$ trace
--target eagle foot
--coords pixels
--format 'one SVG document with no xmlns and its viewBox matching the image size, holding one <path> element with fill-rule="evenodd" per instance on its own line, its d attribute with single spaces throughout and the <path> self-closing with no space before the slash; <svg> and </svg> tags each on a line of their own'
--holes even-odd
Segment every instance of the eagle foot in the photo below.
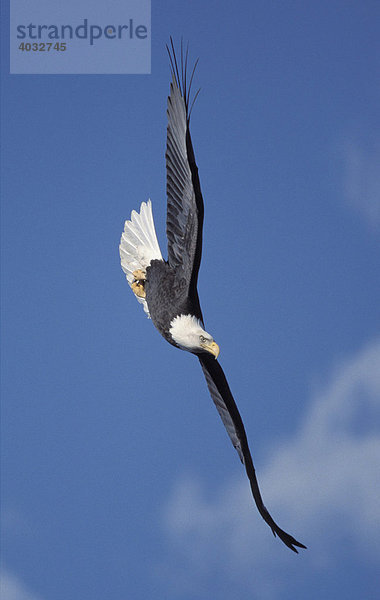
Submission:
<svg viewBox="0 0 380 600">
<path fill-rule="evenodd" d="M 132 273 L 136 281 L 145 281 L 146 278 L 146 274 L 145 270 L 137 269 L 139 270 L 136 270 Z"/>
<path fill-rule="evenodd" d="M 136 296 L 140 297 L 141 298 L 145 298 L 146 295 L 145 290 L 145 285 L 146 275 L 145 271 L 139 269 L 133 272 L 134 280 L 131 285 L 132 289 Z"/>
<path fill-rule="evenodd" d="M 144 282 L 138 281 L 134 281 L 131 285 L 132 290 L 136 296 L 143 298 L 145 298 L 146 295 L 144 287 Z"/>
</svg>

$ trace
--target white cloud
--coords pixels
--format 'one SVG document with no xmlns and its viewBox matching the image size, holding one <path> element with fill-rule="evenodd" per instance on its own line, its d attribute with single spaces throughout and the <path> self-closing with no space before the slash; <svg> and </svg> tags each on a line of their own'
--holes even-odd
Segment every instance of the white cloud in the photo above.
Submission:
<svg viewBox="0 0 380 600">
<path fill-rule="evenodd" d="M 188 568 L 175 574 L 176 593 L 180 594 L 182 586 L 195 585 L 194 579 L 189 580 L 187 572 L 198 573 L 198 579 L 220 569 L 220 560 L 229 565 L 228 576 L 236 578 L 243 598 L 242 582 L 253 580 L 260 598 L 277 598 L 277 585 L 281 585 L 281 568 L 286 568 L 288 580 L 291 570 L 296 568 L 294 561 L 302 560 L 314 571 L 324 569 L 340 560 L 335 548 L 340 547 L 340 554 L 348 551 L 361 560 L 380 562 L 379 542 L 380 538 L 380 418 L 380 341 L 369 345 L 352 358 L 342 363 L 334 369 L 327 385 L 312 395 L 309 407 L 297 432 L 293 437 L 273 447 L 266 463 L 257 473 L 266 505 L 279 525 L 311 548 L 298 559 L 278 540 L 274 539 L 268 526 L 262 521 L 253 505 L 246 478 L 231 482 L 212 499 L 208 496 L 207 485 L 193 478 L 182 479 L 177 483 L 165 508 L 164 517 L 165 530 L 172 544 L 173 551 Z M 276 582 L 268 582 L 268 563 L 272 565 L 274 559 L 276 566 Z"/>
<path fill-rule="evenodd" d="M 373 149 L 367 148 L 365 151 L 362 146 L 352 141 L 348 141 L 343 146 L 343 153 L 345 165 L 344 180 L 344 190 L 347 201 L 353 208 L 360 212 L 366 219 L 372 227 L 376 228 L 380 227 L 380 146 L 374 145 Z"/>
<path fill-rule="evenodd" d="M 1 600 L 41 600 L 40 597 L 30 592 L 19 578 L 12 574 L 7 570 L 3 568 L 1 571 L 1 581 L 0 586 L 1 596 Z"/>
</svg>

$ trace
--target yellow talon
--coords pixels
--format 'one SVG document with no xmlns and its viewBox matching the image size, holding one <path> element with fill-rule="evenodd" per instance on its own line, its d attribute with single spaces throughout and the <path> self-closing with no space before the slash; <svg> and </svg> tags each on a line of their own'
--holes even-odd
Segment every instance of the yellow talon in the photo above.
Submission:
<svg viewBox="0 0 380 600">
<path fill-rule="evenodd" d="M 134 277 L 135 280 L 140 281 L 144 281 L 146 278 L 146 272 L 140 269 L 136 270 L 132 273 Z"/>
<path fill-rule="evenodd" d="M 139 281 L 134 281 L 131 286 L 132 288 L 132 290 L 136 296 L 143 298 L 145 298 L 146 295 L 144 287 L 144 284 Z"/>
</svg>

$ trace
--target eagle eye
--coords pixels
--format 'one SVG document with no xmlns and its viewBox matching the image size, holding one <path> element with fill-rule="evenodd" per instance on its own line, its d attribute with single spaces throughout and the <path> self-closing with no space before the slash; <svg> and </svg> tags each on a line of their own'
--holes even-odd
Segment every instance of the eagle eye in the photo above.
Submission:
<svg viewBox="0 0 380 600">
<path fill-rule="evenodd" d="M 206 342 L 206 338 L 202 335 L 200 335 L 200 339 L 199 337 L 201 343 L 205 343 Z"/>
</svg>

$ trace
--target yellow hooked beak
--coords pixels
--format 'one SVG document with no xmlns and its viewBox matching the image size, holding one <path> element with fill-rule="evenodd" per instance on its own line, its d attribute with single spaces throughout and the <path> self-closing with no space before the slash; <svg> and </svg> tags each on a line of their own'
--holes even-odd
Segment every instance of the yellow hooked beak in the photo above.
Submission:
<svg viewBox="0 0 380 600">
<path fill-rule="evenodd" d="M 218 356 L 220 351 L 220 349 L 217 343 L 213 341 L 212 343 L 208 343 L 202 344 L 202 347 L 207 351 L 212 354 L 215 358 L 215 360 Z"/>
</svg>

